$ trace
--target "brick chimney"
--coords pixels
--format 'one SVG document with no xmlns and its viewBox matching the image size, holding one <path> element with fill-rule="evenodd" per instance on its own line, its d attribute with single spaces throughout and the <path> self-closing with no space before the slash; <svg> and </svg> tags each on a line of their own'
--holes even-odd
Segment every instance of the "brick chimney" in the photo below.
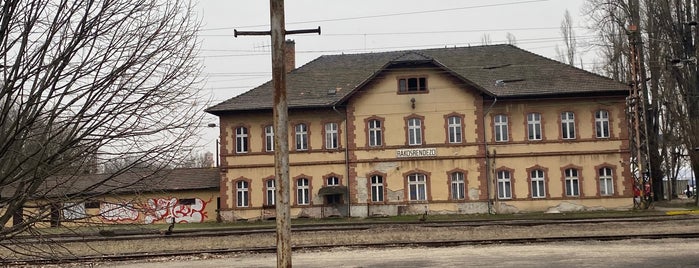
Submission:
<svg viewBox="0 0 699 268">
<path fill-rule="evenodd" d="M 285 56 L 285 72 L 288 73 L 295 69 L 295 41 L 288 38 L 285 42 Z"/>
</svg>

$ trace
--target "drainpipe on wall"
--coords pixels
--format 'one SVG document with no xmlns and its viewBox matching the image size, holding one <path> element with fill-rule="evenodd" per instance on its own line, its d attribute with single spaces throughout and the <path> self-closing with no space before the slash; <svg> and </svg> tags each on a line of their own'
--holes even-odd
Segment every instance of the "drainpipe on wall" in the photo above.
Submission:
<svg viewBox="0 0 699 268">
<path fill-rule="evenodd" d="M 349 136 L 348 129 L 348 116 L 347 107 L 345 107 L 345 126 L 344 130 L 345 142 L 345 151 L 344 149 L 345 157 L 345 161 L 346 183 L 347 189 L 346 193 L 347 201 L 347 206 L 348 210 L 347 217 L 351 219 L 351 206 L 350 187 L 349 154 L 348 147 L 349 143 L 348 136 Z M 333 105 L 332 108 L 334 111 L 340 115 L 343 114 L 337 110 L 335 105 Z"/>
<path fill-rule="evenodd" d="M 484 142 L 483 140 L 485 151 L 486 177 L 487 196 L 488 200 L 488 213 L 493 214 L 493 204 L 491 197 L 491 171 L 489 155 L 488 144 L 486 136 L 487 134 L 486 119 L 488 114 L 497 101 L 497 97 L 495 97 L 493 102 L 483 115 L 483 126 Z"/>
</svg>

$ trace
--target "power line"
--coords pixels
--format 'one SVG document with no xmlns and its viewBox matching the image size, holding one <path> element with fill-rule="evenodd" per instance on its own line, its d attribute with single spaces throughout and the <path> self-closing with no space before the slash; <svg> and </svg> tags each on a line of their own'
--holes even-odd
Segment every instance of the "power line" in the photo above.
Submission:
<svg viewBox="0 0 699 268">
<path fill-rule="evenodd" d="M 451 8 L 417 11 L 384 14 L 342 18 L 328 19 L 314 20 L 294 22 L 287 22 L 286 25 L 299 24 L 340 21 L 356 20 L 385 17 L 410 15 L 431 13 L 446 12 L 460 10 L 474 9 L 483 8 L 503 6 L 516 5 L 538 2 L 545 2 L 549 0 L 530 0 L 526 1 L 521 1 L 504 3 L 480 5 L 472 6 Z M 260 25 L 237 26 L 229 27 L 221 27 L 217 28 L 201 29 L 201 31 L 230 30 L 228 29 L 241 28 L 269 27 L 269 24 L 264 24 Z"/>
</svg>

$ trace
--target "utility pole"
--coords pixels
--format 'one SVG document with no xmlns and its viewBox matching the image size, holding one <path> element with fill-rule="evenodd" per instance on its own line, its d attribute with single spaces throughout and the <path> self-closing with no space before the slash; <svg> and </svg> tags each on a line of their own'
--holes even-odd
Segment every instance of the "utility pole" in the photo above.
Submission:
<svg viewBox="0 0 699 268">
<path fill-rule="evenodd" d="M 271 35 L 272 45 L 272 73 L 274 89 L 273 108 L 275 143 L 275 160 L 276 212 L 277 254 L 277 267 L 292 267 L 292 253 L 290 239 L 291 231 L 290 204 L 289 154 L 288 131 L 288 108 L 286 92 L 285 47 L 285 35 L 289 34 L 312 33 L 320 33 L 320 26 L 316 29 L 285 31 L 284 8 L 284 0 L 270 0 L 270 13 L 271 31 L 240 31 L 234 30 L 234 36 L 243 35 Z"/>
<path fill-rule="evenodd" d="M 634 202 L 635 208 L 641 208 L 646 209 L 652 201 L 650 194 L 653 192 L 653 187 L 659 187 L 659 185 L 653 185 L 650 161 L 647 123 L 648 117 L 646 116 L 648 103 L 645 77 L 642 59 L 641 41 L 639 25 L 640 25 L 640 20 L 639 16 L 640 8 L 638 0 L 633 0 L 628 2 L 631 15 L 631 20 L 627 30 L 629 41 L 630 50 L 631 80 L 630 96 L 628 100 L 627 107 L 629 121 L 631 125 L 629 129 L 630 138 L 629 147 L 631 155 L 630 166 L 632 175 L 634 179 L 634 193 L 638 193 L 641 202 Z"/>
</svg>

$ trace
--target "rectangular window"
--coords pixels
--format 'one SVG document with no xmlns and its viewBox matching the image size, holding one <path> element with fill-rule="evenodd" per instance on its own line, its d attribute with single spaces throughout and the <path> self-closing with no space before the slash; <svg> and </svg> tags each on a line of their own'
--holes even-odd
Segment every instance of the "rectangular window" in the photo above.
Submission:
<svg viewBox="0 0 699 268">
<path fill-rule="evenodd" d="M 612 195 L 614 194 L 612 170 L 609 168 L 602 168 L 599 170 L 600 190 L 600 195 L 607 196 Z"/>
<path fill-rule="evenodd" d="M 310 204 L 309 187 L 309 180 L 305 178 L 302 178 L 297 180 L 297 204 L 300 205 L 306 205 Z"/>
<path fill-rule="evenodd" d="M 566 169 L 565 172 L 565 186 L 566 196 L 579 196 L 579 185 L 578 170 L 576 169 Z"/>
<path fill-rule="evenodd" d="M 179 205 L 194 205 L 196 202 L 195 198 L 185 198 L 183 199 L 179 199 L 177 203 Z"/>
<path fill-rule="evenodd" d="M 426 178 L 424 174 L 412 174 L 408 176 L 409 194 L 409 201 L 422 201 L 427 200 L 426 193 Z"/>
<path fill-rule="evenodd" d="M 308 130 L 306 124 L 301 123 L 295 126 L 296 149 L 297 150 L 299 151 L 304 150 L 308 150 Z"/>
<path fill-rule="evenodd" d="M 371 198 L 372 202 L 383 202 L 384 200 L 384 190 L 383 177 L 378 175 L 373 175 L 371 178 Z"/>
<path fill-rule="evenodd" d="M 88 209 L 93 209 L 100 208 L 101 202 L 99 201 L 87 201 L 85 204 L 85 208 Z"/>
<path fill-rule="evenodd" d="M 417 118 L 410 118 L 412 119 L 408 119 L 408 135 L 409 145 L 421 145 L 422 143 L 422 135 L 421 120 Z"/>
<path fill-rule="evenodd" d="M 498 197 L 501 199 L 511 199 L 512 197 L 511 186 L 511 181 L 510 172 L 508 171 L 499 171 L 497 176 L 498 192 Z"/>
<path fill-rule="evenodd" d="M 500 142 L 508 141 L 509 137 L 508 132 L 508 120 L 506 115 L 496 115 L 494 118 L 495 122 L 494 121 L 495 141 Z"/>
<path fill-rule="evenodd" d="M 247 181 L 238 181 L 236 184 L 237 200 L 236 199 L 237 203 L 236 202 L 237 207 L 248 207 L 249 194 L 248 183 Z"/>
<path fill-rule="evenodd" d="M 382 122 L 378 120 L 375 119 L 368 122 L 369 146 L 372 147 L 382 146 L 382 125 L 381 127 Z"/>
<path fill-rule="evenodd" d="M 325 125 L 325 143 L 326 149 L 336 149 L 339 147 L 338 144 L 338 124 L 336 123 L 328 123 L 326 124 Z"/>
<path fill-rule="evenodd" d="M 236 129 L 236 153 L 247 153 L 248 151 L 248 129 L 245 127 L 239 127 L 237 128 Z"/>
<path fill-rule="evenodd" d="M 270 125 L 265 127 L 265 150 L 268 152 L 273 152 L 274 150 L 274 130 L 273 126 Z"/>
<path fill-rule="evenodd" d="M 275 196 L 276 198 L 275 191 L 275 180 L 273 179 L 271 179 L 266 181 L 266 204 L 269 206 L 275 205 Z"/>
<path fill-rule="evenodd" d="M 454 116 L 450 116 L 452 117 L 448 117 L 448 132 L 449 138 L 448 136 L 449 143 L 461 143 L 462 141 L 462 121 L 460 117 Z"/>
<path fill-rule="evenodd" d="M 562 138 L 565 139 L 575 139 L 575 122 L 574 113 L 572 112 L 563 112 L 561 115 L 561 122 Z"/>
<path fill-rule="evenodd" d="M 414 92 L 427 91 L 426 81 L 426 77 L 413 77 L 411 78 L 400 78 L 398 81 L 399 88 L 399 92 Z"/>
<path fill-rule="evenodd" d="M 464 174 L 460 172 L 455 172 L 451 174 L 451 196 L 453 200 L 460 200 L 465 198 L 465 187 Z"/>
<path fill-rule="evenodd" d="M 609 116 L 608 112 L 604 110 L 600 110 L 595 113 L 595 117 L 596 137 L 599 138 L 608 138 L 610 137 Z"/>
<path fill-rule="evenodd" d="M 335 186 L 340 185 L 339 180 L 339 178 L 332 176 L 333 177 L 328 177 L 326 182 L 327 186 Z"/>
<path fill-rule="evenodd" d="M 542 139 L 541 122 L 541 115 L 538 113 L 530 113 L 527 115 L 528 127 L 528 139 L 531 140 L 540 140 Z"/>
<path fill-rule="evenodd" d="M 531 178 L 531 194 L 532 198 L 544 198 L 546 197 L 545 188 L 545 183 L 544 172 L 541 170 L 532 170 L 530 176 L 531 174 L 530 180 Z"/>
</svg>

